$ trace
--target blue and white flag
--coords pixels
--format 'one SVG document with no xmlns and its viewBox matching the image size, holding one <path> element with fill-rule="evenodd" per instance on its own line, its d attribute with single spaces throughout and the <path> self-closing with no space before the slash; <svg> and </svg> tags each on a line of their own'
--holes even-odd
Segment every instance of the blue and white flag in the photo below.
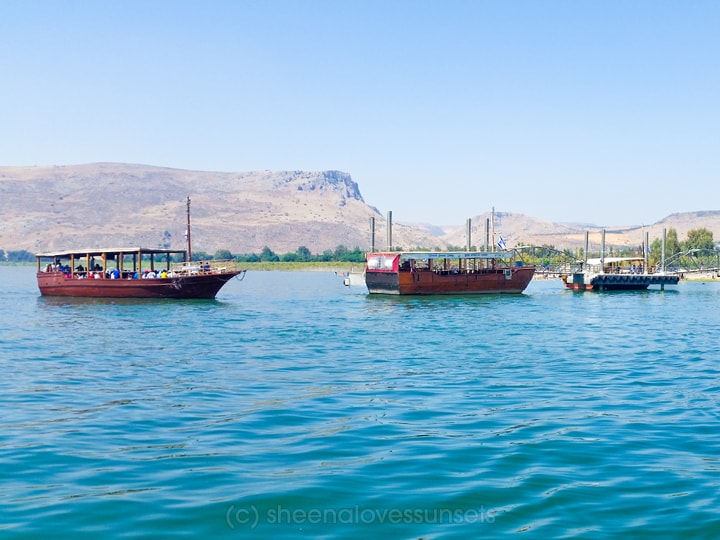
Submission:
<svg viewBox="0 0 720 540">
<path fill-rule="evenodd" d="M 500 240 L 497 243 L 498 248 L 502 250 L 505 250 L 506 248 L 506 244 L 502 236 L 500 236 Z"/>
</svg>

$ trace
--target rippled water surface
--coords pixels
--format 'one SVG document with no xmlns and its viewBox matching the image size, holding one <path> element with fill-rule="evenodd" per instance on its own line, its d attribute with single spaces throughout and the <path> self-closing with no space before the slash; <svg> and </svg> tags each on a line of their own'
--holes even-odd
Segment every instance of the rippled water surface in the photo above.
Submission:
<svg viewBox="0 0 720 540">
<path fill-rule="evenodd" d="M 577 293 L 563 290 L 559 281 L 536 281 L 522 295 L 439 298 L 369 297 L 362 288 L 344 286 L 334 273 L 249 272 L 243 282 L 232 280 L 213 301 L 68 300 L 39 297 L 32 267 L 0 267 L 0 407 L 0 537 L 382 538 L 720 538 L 720 353 L 720 283 L 684 283 L 663 292 Z"/>
</svg>

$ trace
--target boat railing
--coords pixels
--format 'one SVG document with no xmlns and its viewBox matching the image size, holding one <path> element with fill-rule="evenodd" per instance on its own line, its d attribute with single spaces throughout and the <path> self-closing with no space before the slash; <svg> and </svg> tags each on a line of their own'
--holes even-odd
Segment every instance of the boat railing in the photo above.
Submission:
<svg viewBox="0 0 720 540">
<path fill-rule="evenodd" d="M 649 275 L 661 273 L 659 267 L 652 265 L 645 267 L 641 264 L 635 265 L 625 265 L 607 264 L 603 265 L 589 263 L 585 265 L 581 264 L 574 265 L 571 269 L 565 269 L 565 273 L 576 273 L 585 270 L 593 273 L 602 274 L 629 275 Z"/>
<path fill-rule="evenodd" d="M 219 274 L 237 271 L 240 269 L 236 260 L 211 260 L 209 261 L 193 261 L 178 263 L 172 263 L 170 267 L 170 272 L 176 275 L 191 275 L 214 274 Z"/>
</svg>

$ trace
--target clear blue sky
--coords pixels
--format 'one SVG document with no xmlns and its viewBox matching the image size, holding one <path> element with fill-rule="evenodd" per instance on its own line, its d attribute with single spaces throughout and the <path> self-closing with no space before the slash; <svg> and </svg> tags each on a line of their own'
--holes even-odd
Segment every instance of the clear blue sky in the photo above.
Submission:
<svg viewBox="0 0 720 540">
<path fill-rule="evenodd" d="M 585 222 L 599 225 L 650 224 L 674 212 L 720 209 L 720 1 L 630 1 L 276 0 L 140 1 L 0 0 L 0 165 L 53 165 L 111 161 L 215 171 L 338 169 L 352 174 L 367 202 L 398 221 L 456 225 L 491 208 L 562 222 Z"/>
</svg>

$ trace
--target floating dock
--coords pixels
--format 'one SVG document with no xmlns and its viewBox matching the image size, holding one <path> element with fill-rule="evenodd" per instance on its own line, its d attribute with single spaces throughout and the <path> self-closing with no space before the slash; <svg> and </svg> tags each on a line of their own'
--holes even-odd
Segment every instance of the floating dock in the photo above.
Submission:
<svg viewBox="0 0 720 540">
<path fill-rule="evenodd" d="M 581 272 L 571 274 L 571 278 L 564 281 L 567 288 L 575 290 L 643 290 L 652 285 L 659 285 L 662 291 L 666 285 L 677 285 L 679 281 L 679 276 L 670 274 L 619 274 L 605 273 L 589 274 Z"/>
</svg>

